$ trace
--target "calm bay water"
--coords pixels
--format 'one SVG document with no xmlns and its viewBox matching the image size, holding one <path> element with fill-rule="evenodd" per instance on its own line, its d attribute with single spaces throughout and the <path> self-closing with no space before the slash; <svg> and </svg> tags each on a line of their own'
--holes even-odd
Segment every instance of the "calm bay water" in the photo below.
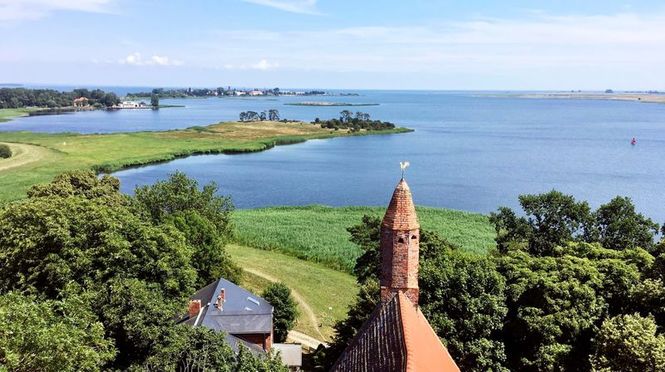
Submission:
<svg viewBox="0 0 665 372">
<path fill-rule="evenodd" d="M 276 98 L 162 100 L 168 104 L 185 104 L 187 108 L 173 108 L 156 111 L 87 112 L 69 115 L 23 118 L 0 125 L 0 130 L 104 132 L 174 129 L 235 119 L 240 111 L 277 108 L 285 118 L 309 120 L 334 117 L 344 107 L 311 107 L 285 106 L 286 102 L 317 100 L 381 104 L 377 106 L 348 108 L 371 113 L 373 117 L 416 129 L 414 133 L 310 141 L 302 144 L 278 147 L 262 153 L 235 155 L 197 156 L 161 164 L 116 172 L 126 193 L 137 185 L 150 184 L 176 170 L 181 170 L 205 183 L 215 180 L 223 193 L 231 195 L 239 208 L 285 205 L 325 204 L 330 205 L 385 205 L 399 176 L 399 160 L 411 161 L 407 176 L 417 204 L 487 213 L 502 205 L 516 207 L 518 194 L 544 192 L 557 189 L 588 201 L 595 207 L 617 195 L 631 196 L 640 211 L 662 223 L 665 215 L 665 105 L 624 102 L 570 100 L 533 100 L 481 96 L 466 92 L 385 92 L 367 91 L 356 97 L 282 97 Z M 639 139 L 636 147 L 629 144 L 631 137 Z"/>
</svg>

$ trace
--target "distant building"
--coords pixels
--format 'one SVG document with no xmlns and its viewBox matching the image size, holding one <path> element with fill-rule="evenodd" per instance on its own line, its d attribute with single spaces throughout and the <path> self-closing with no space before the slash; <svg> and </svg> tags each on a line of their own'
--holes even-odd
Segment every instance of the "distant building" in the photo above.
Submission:
<svg viewBox="0 0 665 372">
<path fill-rule="evenodd" d="M 367 372 L 392 371 L 427 372 L 431 371 L 448 372 L 459 371 L 458 367 L 418 307 L 419 292 L 418 283 L 419 247 L 419 225 L 410 190 L 405 180 L 401 179 L 394 191 L 392 198 L 381 224 L 380 248 L 382 260 L 380 284 L 381 288 L 381 302 L 366 321 L 332 368 L 336 372 Z"/>
<path fill-rule="evenodd" d="M 180 322 L 194 327 L 201 326 L 224 333 L 227 343 L 237 352 L 241 344 L 246 347 L 254 354 L 268 353 L 273 350 L 280 351 L 283 362 L 293 370 L 299 370 L 302 363 L 302 349 L 300 344 L 273 344 L 273 306 L 261 297 L 257 296 L 225 279 L 221 278 L 201 289 L 191 296 L 188 309 L 188 313 Z"/>
<path fill-rule="evenodd" d="M 116 108 L 123 109 L 136 109 L 145 108 L 147 107 L 144 102 L 130 101 L 124 101 L 122 102 L 116 106 Z"/>
<path fill-rule="evenodd" d="M 88 98 L 84 97 L 80 97 L 73 100 L 73 106 L 78 108 L 87 106 L 89 105 Z"/>
<path fill-rule="evenodd" d="M 263 91 L 257 90 L 251 90 L 253 91 L 249 91 L 247 94 L 251 96 L 259 96 L 264 95 Z"/>
</svg>

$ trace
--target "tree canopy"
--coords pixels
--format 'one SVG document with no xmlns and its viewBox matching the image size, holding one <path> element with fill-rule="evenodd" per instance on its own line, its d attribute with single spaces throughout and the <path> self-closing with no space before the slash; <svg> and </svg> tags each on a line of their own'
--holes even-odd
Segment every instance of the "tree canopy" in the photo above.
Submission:
<svg viewBox="0 0 665 372">
<path fill-rule="evenodd" d="M 223 275 L 237 281 L 239 270 L 226 254 L 224 247 L 230 233 L 230 213 L 233 208 L 229 198 L 216 195 L 216 187 L 209 184 L 200 189 L 196 182 L 181 174 L 174 174 L 169 180 L 137 190 L 135 198 L 120 194 L 118 180 L 107 176 L 99 178 L 92 172 L 71 172 L 56 177 L 52 183 L 33 187 L 25 200 L 7 204 L 0 211 L 0 365 L 19 370 L 27 357 L 31 358 L 24 370 L 57 370 L 144 369 L 175 370 L 184 364 L 222 370 L 284 370 L 272 357 L 261 358 L 247 352 L 237 354 L 229 351 L 223 336 L 177 326 L 174 320 L 186 311 L 187 298 L 199 287 Z M 193 341 L 198 336 L 203 340 L 185 357 L 183 340 Z"/>
</svg>

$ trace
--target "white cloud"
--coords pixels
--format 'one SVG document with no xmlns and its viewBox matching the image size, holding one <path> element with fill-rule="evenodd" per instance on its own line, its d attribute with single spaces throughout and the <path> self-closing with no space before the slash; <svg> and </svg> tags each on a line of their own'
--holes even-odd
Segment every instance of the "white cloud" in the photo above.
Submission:
<svg viewBox="0 0 665 372">
<path fill-rule="evenodd" d="M 153 65 L 164 66 L 179 66 L 183 64 L 183 62 L 178 60 L 173 60 L 166 56 L 154 55 L 145 60 L 139 52 L 135 52 L 128 55 L 123 59 L 118 61 L 118 63 L 123 64 L 138 66 L 149 66 Z"/>
<path fill-rule="evenodd" d="M 252 65 L 251 64 L 251 68 L 261 70 L 267 70 L 272 69 L 278 67 L 278 63 L 271 63 L 266 60 L 267 59 L 263 59 L 258 62 Z"/>
<path fill-rule="evenodd" d="M 109 5 L 115 0 L 0 0 L 0 21 L 12 22 L 26 20 L 33 20 L 45 17 L 56 11 L 74 11 L 100 13 L 109 12 Z"/>
<path fill-rule="evenodd" d="M 260 70 L 265 71 L 274 69 L 280 66 L 275 62 L 270 62 L 266 59 L 262 59 L 256 63 L 250 64 L 243 63 L 237 64 L 226 63 L 222 65 L 222 68 L 228 70 Z"/>
<path fill-rule="evenodd" d="M 310 14 L 317 15 L 321 14 L 316 7 L 317 0 L 242 0 L 249 3 L 266 6 L 289 12 L 303 14 Z"/>
</svg>

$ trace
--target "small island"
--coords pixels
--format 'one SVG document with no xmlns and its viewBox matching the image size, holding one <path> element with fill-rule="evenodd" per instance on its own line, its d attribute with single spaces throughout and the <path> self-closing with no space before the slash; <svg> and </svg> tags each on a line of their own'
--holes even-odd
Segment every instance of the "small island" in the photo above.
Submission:
<svg viewBox="0 0 665 372">
<path fill-rule="evenodd" d="M 327 107 L 351 107 L 358 106 L 356 107 L 369 106 L 377 106 L 381 104 L 375 103 L 354 103 L 338 102 L 316 101 L 309 101 L 307 102 L 285 103 L 283 105 L 296 106 L 304 106 Z"/>
</svg>

